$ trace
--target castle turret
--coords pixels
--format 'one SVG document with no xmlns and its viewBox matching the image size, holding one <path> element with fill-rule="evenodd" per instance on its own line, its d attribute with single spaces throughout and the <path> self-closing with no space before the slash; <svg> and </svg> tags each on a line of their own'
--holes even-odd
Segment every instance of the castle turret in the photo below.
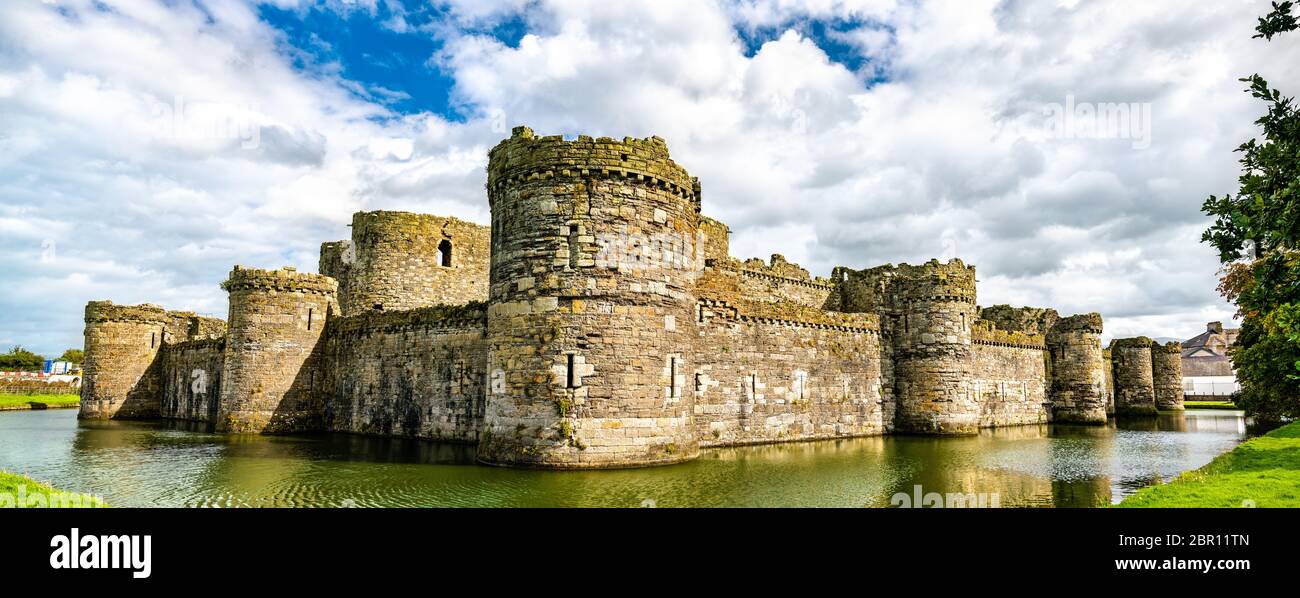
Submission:
<svg viewBox="0 0 1300 598">
<path fill-rule="evenodd" d="M 981 407 L 970 387 L 972 378 L 972 327 L 976 317 L 975 268 L 955 259 L 944 265 L 935 260 L 920 266 L 900 265 L 892 270 L 890 311 L 895 365 L 895 383 L 897 402 L 895 430 L 908 433 L 967 434 L 977 433 L 980 422 Z"/>
<path fill-rule="evenodd" d="M 109 301 L 93 301 L 86 305 L 83 376 L 79 418 L 88 419 L 132 418 L 154 418 L 159 416 L 161 382 L 157 357 L 172 319 L 163 308 L 155 305 L 118 306 Z"/>
<path fill-rule="evenodd" d="M 1107 421 L 1107 405 L 1106 380 L 1100 339 L 1102 332 L 1102 317 L 1095 312 L 1062 318 L 1049 328 L 1046 337 L 1051 363 L 1048 397 L 1051 403 L 1053 421 L 1074 423 L 1101 424 Z"/>
<path fill-rule="evenodd" d="M 600 468 L 672 463 L 696 457 L 699 449 L 693 433 L 693 394 L 684 381 L 691 370 L 694 323 L 693 280 L 702 267 L 697 245 L 699 199 L 697 182 L 671 160 L 663 139 L 536 137 L 530 129 L 519 127 L 489 153 L 488 190 L 492 214 L 492 260 L 488 317 L 489 351 L 489 388 L 477 457 L 484 462 L 558 468 Z"/>
<path fill-rule="evenodd" d="M 230 310 L 217 423 L 219 431 L 258 433 L 286 432 L 316 428 L 321 414 L 319 399 L 313 391 L 320 384 L 318 343 L 331 311 L 336 311 L 336 280 L 322 275 L 299 273 L 290 268 L 278 270 L 245 269 L 237 265 L 223 286 L 229 293 Z"/>
<path fill-rule="evenodd" d="M 1115 414 L 1120 415 L 1155 415 L 1157 411 L 1154 392 L 1152 368 L 1152 340 L 1146 336 L 1113 340 L 1111 347 L 1115 396 Z"/>
<path fill-rule="evenodd" d="M 487 299 L 487 287 L 490 235 L 489 228 L 449 217 L 394 211 L 376 211 L 354 213 L 352 224 L 352 240 L 323 244 L 321 252 L 321 272 L 339 280 L 339 301 L 343 316 L 369 311 L 400 311 L 442 304 L 459 304 Z"/>
<path fill-rule="evenodd" d="M 1165 344 L 1153 343 L 1152 348 L 1152 364 L 1153 386 L 1156 405 L 1159 410 L 1184 410 L 1184 390 L 1182 378 L 1181 361 L 1182 345 L 1178 342 L 1170 342 Z"/>
</svg>

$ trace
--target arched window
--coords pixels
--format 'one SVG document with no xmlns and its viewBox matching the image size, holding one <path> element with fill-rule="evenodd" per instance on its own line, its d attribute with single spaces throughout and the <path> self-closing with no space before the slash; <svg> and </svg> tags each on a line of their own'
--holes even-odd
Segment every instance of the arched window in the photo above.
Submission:
<svg viewBox="0 0 1300 598">
<path fill-rule="evenodd" d="M 450 241 L 446 239 L 443 239 L 438 246 L 439 264 L 444 267 L 450 267 L 452 264 L 452 246 Z"/>
</svg>

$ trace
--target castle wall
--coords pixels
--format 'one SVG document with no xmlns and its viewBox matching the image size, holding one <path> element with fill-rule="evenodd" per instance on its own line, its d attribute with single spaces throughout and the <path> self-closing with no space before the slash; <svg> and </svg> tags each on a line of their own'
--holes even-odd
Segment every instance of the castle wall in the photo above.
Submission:
<svg viewBox="0 0 1300 598">
<path fill-rule="evenodd" d="M 980 406 L 979 427 L 990 427 L 1045 423 L 1051 419 L 1045 395 L 1046 371 L 1044 350 L 1041 345 L 1023 345 L 992 341 L 976 340 L 972 352 L 973 360 L 971 390 L 972 397 Z"/>
<path fill-rule="evenodd" d="M 1117 415 L 1155 415 L 1157 411 L 1153 384 L 1151 339 L 1143 337 L 1114 340 L 1111 346 L 1115 395 L 1115 411 Z"/>
<path fill-rule="evenodd" d="M 843 285 L 850 290 L 840 298 L 856 308 L 880 313 L 892 340 L 889 354 L 893 356 L 896 405 L 895 426 L 898 431 L 910 433 L 969 434 L 977 432 L 982 418 L 982 407 L 975 399 L 973 381 L 972 333 L 976 317 L 974 268 L 954 259 L 945 264 L 935 260 L 923 265 L 887 265 L 846 276 Z"/>
<path fill-rule="evenodd" d="M 351 241 L 329 243 L 322 245 L 320 271 L 340 281 L 339 301 L 343 316 L 371 310 L 400 311 L 442 304 L 459 304 L 487 299 L 490 252 L 490 228 L 453 218 L 393 211 L 374 211 L 354 214 Z"/>
<path fill-rule="evenodd" d="M 89 419 L 136 418 L 155 418 L 159 416 L 161 387 L 160 368 L 157 356 L 163 345 L 170 319 L 165 310 L 155 305 L 119 306 L 109 301 L 92 301 L 85 308 L 85 325 L 83 377 L 79 418 Z"/>
<path fill-rule="evenodd" d="M 209 338 L 166 345 L 160 354 L 162 387 L 161 417 L 168 419 L 177 419 L 213 423 L 217 418 L 224 358 L 225 338 Z"/>
<path fill-rule="evenodd" d="M 765 306 L 765 312 L 741 313 L 725 302 L 705 300 L 702 305 L 699 350 L 690 383 L 695 396 L 695 429 L 701 443 L 706 446 L 786 441 L 882 434 L 892 428 L 892 384 L 887 383 L 889 365 L 882 360 L 878 319 L 872 315 L 827 315 L 812 322 L 783 319 L 781 306 Z"/>
<path fill-rule="evenodd" d="M 229 328 L 222 370 L 221 398 L 216 425 L 219 431 L 246 433 L 277 433 L 320 429 L 322 407 L 315 390 L 320 381 L 320 340 L 330 314 L 337 311 L 336 294 L 337 284 L 334 279 L 316 274 L 299 273 L 289 268 L 278 270 L 246 269 L 236 266 L 223 286 L 230 294 Z"/>
<path fill-rule="evenodd" d="M 1152 365 L 1153 387 L 1156 405 L 1159 410 L 1184 410 L 1184 390 L 1182 376 L 1181 359 L 1182 345 L 1178 342 L 1172 342 L 1162 345 L 1152 342 Z"/>
<path fill-rule="evenodd" d="M 587 468 L 670 463 L 694 458 L 699 452 L 693 425 L 693 395 L 686 386 L 694 345 L 692 286 L 703 260 L 697 246 L 699 204 L 696 182 L 669 158 L 666 144 L 659 138 L 633 139 L 536 137 L 522 126 L 490 152 L 488 190 L 493 216 L 493 257 L 488 318 L 490 387 L 477 457 L 485 462 L 564 468 Z"/>
<path fill-rule="evenodd" d="M 787 262 L 780 254 L 773 254 L 770 264 L 764 264 L 761 260 L 753 259 L 743 262 L 733 261 L 721 263 L 720 269 L 735 272 L 739 286 L 746 296 L 759 301 L 786 301 L 817 308 L 827 308 L 836 287 L 826 279 L 810 277 L 807 271 L 797 265 Z"/>
<path fill-rule="evenodd" d="M 459 442 L 477 442 L 486 391 L 487 341 L 485 337 L 485 305 L 478 303 L 465 306 L 443 306 L 399 312 L 368 313 L 331 320 L 325 343 L 322 394 L 324 428 L 333 431 L 412 437 Z"/>
<path fill-rule="evenodd" d="M 1105 372 L 1106 362 L 1103 357 L 1100 339 L 1102 332 L 1102 317 L 1096 313 L 1070 316 L 1056 321 L 1047 331 L 1046 340 L 1049 348 L 1050 362 L 1049 398 L 1052 404 L 1053 421 L 1096 424 L 1106 423 L 1109 399 Z"/>
</svg>

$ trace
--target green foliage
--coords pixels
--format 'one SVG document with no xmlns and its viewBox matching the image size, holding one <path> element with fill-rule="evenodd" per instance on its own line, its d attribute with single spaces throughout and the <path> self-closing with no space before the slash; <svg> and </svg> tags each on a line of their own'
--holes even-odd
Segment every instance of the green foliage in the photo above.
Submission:
<svg viewBox="0 0 1300 598">
<path fill-rule="evenodd" d="M 1295 422 L 1249 441 L 1222 455 L 1200 469 L 1184 473 L 1169 483 L 1145 488 L 1124 500 L 1119 506 L 1124 507 L 1300 507 L 1300 422 Z"/>
<path fill-rule="evenodd" d="M 76 364 L 80 364 L 84 362 L 84 352 L 80 349 L 70 348 L 63 353 L 59 358 L 59 360 L 67 361 Z"/>
<path fill-rule="evenodd" d="M 22 475 L 7 472 L 0 470 L 0 494 L 8 498 L 0 498 L 0 507 L 37 508 L 55 507 L 60 508 L 102 508 L 108 506 L 100 499 L 90 495 L 61 491 Z M 22 492 L 22 497 L 26 504 L 17 505 L 20 488 Z"/>
<path fill-rule="evenodd" d="M 1216 219 L 1201 240 L 1213 245 L 1226 265 L 1220 292 L 1236 304 L 1244 325 L 1231 355 L 1242 390 L 1235 402 L 1253 416 L 1270 420 L 1300 415 L 1300 307 L 1300 248 L 1300 115 L 1292 97 L 1285 96 L 1257 74 L 1240 80 L 1248 84 L 1246 91 L 1265 104 L 1265 114 L 1255 121 L 1262 134 L 1239 145 L 1241 172 L 1238 192 L 1208 198 L 1201 209 Z M 1256 37 L 1271 40 L 1274 36 L 1297 29 L 1297 19 L 1291 14 L 1292 2 L 1273 2 L 1271 13 L 1259 19 Z"/>
<path fill-rule="evenodd" d="M 53 407 L 74 407 L 79 405 L 80 396 L 75 394 L 19 395 L 0 394 L 0 409 L 43 409 Z"/>
<path fill-rule="evenodd" d="M 15 346 L 7 354 L 0 354 L 0 370 L 9 371 L 38 371 L 42 369 L 44 365 L 44 357 L 26 350 L 19 346 Z"/>
</svg>

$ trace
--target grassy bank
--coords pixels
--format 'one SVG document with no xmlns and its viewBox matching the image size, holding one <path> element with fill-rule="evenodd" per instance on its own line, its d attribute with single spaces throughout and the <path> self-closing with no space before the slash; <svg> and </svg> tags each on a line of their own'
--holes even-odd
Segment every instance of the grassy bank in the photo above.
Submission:
<svg viewBox="0 0 1300 598">
<path fill-rule="evenodd" d="M 1300 422 L 1293 422 L 1262 436 L 1249 440 L 1197 470 L 1186 472 L 1168 483 L 1142 489 L 1120 503 L 1119 507 L 1300 507 Z"/>
<path fill-rule="evenodd" d="M 1236 410 L 1241 409 L 1233 403 L 1226 401 L 1186 401 L 1184 404 L 1185 409 L 1217 409 Z"/>
<path fill-rule="evenodd" d="M 103 507 L 107 506 L 102 500 L 89 495 L 63 491 L 35 481 L 26 476 L 0 471 L 0 508 L 26 507 L 31 508 L 44 508 L 48 507 L 75 508 Z"/>
<path fill-rule="evenodd" d="M 0 410 L 31 409 L 64 408 L 78 407 L 79 402 L 79 396 L 75 394 L 41 395 L 14 395 L 0 394 Z"/>
</svg>

